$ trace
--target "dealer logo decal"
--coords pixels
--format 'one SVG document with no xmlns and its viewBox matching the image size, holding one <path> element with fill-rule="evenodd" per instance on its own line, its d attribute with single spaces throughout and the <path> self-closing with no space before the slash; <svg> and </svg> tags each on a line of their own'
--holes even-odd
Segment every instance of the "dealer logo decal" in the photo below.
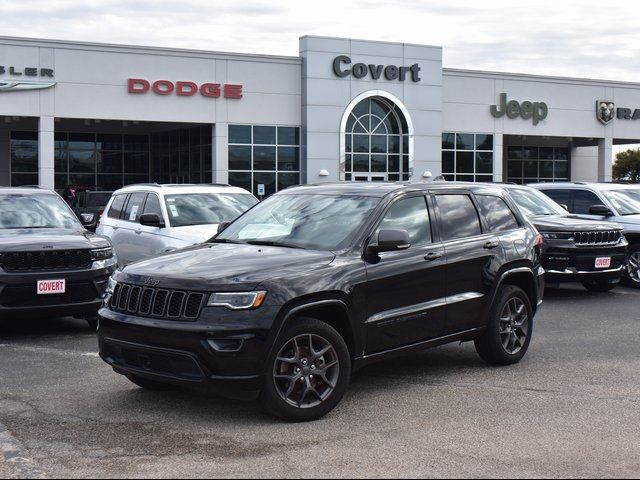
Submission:
<svg viewBox="0 0 640 480">
<path fill-rule="evenodd" d="M 614 119 L 615 115 L 615 105 L 612 101 L 601 100 L 596 102 L 596 112 L 597 118 L 602 124 L 607 125 Z"/>
</svg>

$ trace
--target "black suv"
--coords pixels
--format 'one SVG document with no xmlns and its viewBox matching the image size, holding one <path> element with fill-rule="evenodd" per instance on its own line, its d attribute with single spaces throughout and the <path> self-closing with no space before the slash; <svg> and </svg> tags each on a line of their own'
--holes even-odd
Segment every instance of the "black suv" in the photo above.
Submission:
<svg viewBox="0 0 640 480">
<path fill-rule="evenodd" d="M 337 406 L 347 388 L 352 371 L 371 362 L 452 342 L 474 341 L 479 355 L 490 364 L 513 364 L 523 359 L 531 339 L 534 317 L 543 294 L 543 270 L 539 264 L 542 239 L 498 188 L 468 184 L 345 184 L 294 187 L 274 195 L 241 216 L 210 242 L 125 267 L 112 276 L 98 328 L 101 357 L 118 372 L 143 388 L 163 390 L 172 386 L 209 384 L 228 397 L 261 399 L 270 412 L 287 420 L 304 421 L 320 418 Z"/>
<path fill-rule="evenodd" d="M 54 192 L 36 188 L 0 188 L 0 320 L 13 319 L 17 317 L 42 313 L 48 316 L 74 316 L 86 319 L 94 328 L 97 323 L 97 312 L 102 303 L 108 279 L 115 269 L 117 264 L 111 245 L 107 240 L 87 232 L 74 213 L 62 198 Z"/>
<path fill-rule="evenodd" d="M 531 221 L 544 238 L 542 265 L 546 272 L 546 283 L 581 282 L 586 289 L 596 292 L 610 291 L 619 284 L 623 275 L 628 243 L 623 233 L 622 225 L 605 221 L 583 219 L 570 214 L 554 201 L 539 191 L 528 187 L 508 185 L 504 187 L 525 216 Z"/>
</svg>

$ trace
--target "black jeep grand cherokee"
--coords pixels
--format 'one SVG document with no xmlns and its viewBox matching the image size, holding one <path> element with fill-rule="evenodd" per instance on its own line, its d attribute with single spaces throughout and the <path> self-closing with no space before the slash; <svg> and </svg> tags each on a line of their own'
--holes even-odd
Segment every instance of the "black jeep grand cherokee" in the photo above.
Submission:
<svg viewBox="0 0 640 480">
<path fill-rule="evenodd" d="M 13 319 L 17 317 L 42 313 L 48 316 L 74 316 L 86 319 L 94 329 L 97 322 L 97 312 L 102 303 L 108 279 L 115 269 L 117 264 L 112 248 L 108 240 L 89 233 L 63 199 L 53 191 L 36 188 L 0 188 L 0 320 Z"/>
<path fill-rule="evenodd" d="M 113 369 L 141 387 L 159 390 L 185 385 L 213 385 L 219 392 L 238 398 L 260 398 L 271 413 L 291 421 L 319 419 L 337 405 L 345 393 L 352 371 L 370 362 L 452 342 L 474 341 L 479 355 L 490 364 L 514 364 L 522 359 L 530 344 L 534 317 L 543 294 L 543 271 L 540 265 L 541 236 L 524 220 L 499 188 L 466 184 L 429 184 L 345 184 L 296 187 L 280 192 L 247 212 L 209 243 L 129 266 L 113 275 L 99 324 L 100 355 Z"/>
</svg>

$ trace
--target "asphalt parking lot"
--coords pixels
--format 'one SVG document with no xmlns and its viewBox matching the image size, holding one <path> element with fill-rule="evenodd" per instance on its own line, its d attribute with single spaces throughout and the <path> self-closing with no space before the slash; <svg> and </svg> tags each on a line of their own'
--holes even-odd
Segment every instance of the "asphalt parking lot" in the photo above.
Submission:
<svg viewBox="0 0 640 480">
<path fill-rule="evenodd" d="M 529 354 L 519 366 L 493 369 L 480 362 L 471 344 L 446 346 L 417 356 L 375 365 L 356 374 L 344 402 L 328 418 L 311 424 L 285 425 L 264 414 L 257 404 L 235 402 L 191 392 L 156 394 L 142 391 L 114 373 L 97 356 L 96 339 L 83 322 L 67 319 L 3 324 L 0 333 L 0 477 L 345 477 L 639 477 L 640 465 L 640 292 L 620 288 L 609 294 L 593 294 L 574 288 L 548 291 L 546 301 L 537 319 L 536 334 Z"/>
</svg>

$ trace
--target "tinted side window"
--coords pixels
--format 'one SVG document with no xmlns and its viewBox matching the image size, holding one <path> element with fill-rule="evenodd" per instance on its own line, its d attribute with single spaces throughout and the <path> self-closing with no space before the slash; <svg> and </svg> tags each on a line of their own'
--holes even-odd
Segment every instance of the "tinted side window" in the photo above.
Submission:
<svg viewBox="0 0 640 480">
<path fill-rule="evenodd" d="M 154 194 L 149 194 L 144 208 L 144 214 L 154 214 L 158 215 L 162 219 L 163 217 L 160 202 L 158 196 Z"/>
<path fill-rule="evenodd" d="M 131 195 L 126 207 L 125 213 L 123 219 L 129 221 L 133 222 L 137 222 L 142 210 L 146 196 L 146 193 L 135 193 Z"/>
<path fill-rule="evenodd" d="M 441 225 L 442 236 L 444 241 L 466 238 L 481 235 L 482 231 L 478 213 L 471 199 L 468 195 L 454 194 L 448 195 L 436 195 L 436 201 L 439 208 Z"/>
<path fill-rule="evenodd" d="M 476 198 L 480 208 L 481 214 L 485 217 L 492 232 L 500 232 L 517 229 L 519 228 L 519 224 L 514 214 L 502 198 L 493 196 L 477 195 Z"/>
<path fill-rule="evenodd" d="M 570 211 L 572 211 L 571 190 L 558 190 L 554 189 L 552 190 L 542 190 L 542 192 L 553 200 L 557 203 L 568 207 Z"/>
<path fill-rule="evenodd" d="M 574 197 L 573 208 L 572 213 L 590 215 L 590 207 L 597 205 L 601 205 L 604 203 L 594 193 L 589 191 L 583 190 L 574 190 Z"/>
<path fill-rule="evenodd" d="M 127 197 L 126 193 L 121 195 L 117 195 L 114 199 L 108 213 L 109 218 L 119 219 L 123 209 Z"/>
<path fill-rule="evenodd" d="M 384 217 L 377 230 L 376 236 L 381 229 L 405 229 L 409 234 L 412 246 L 425 245 L 432 242 L 430 220 L 425 197 L 421 196 L 401 200 L 391 207 Z"/>
</svg>

